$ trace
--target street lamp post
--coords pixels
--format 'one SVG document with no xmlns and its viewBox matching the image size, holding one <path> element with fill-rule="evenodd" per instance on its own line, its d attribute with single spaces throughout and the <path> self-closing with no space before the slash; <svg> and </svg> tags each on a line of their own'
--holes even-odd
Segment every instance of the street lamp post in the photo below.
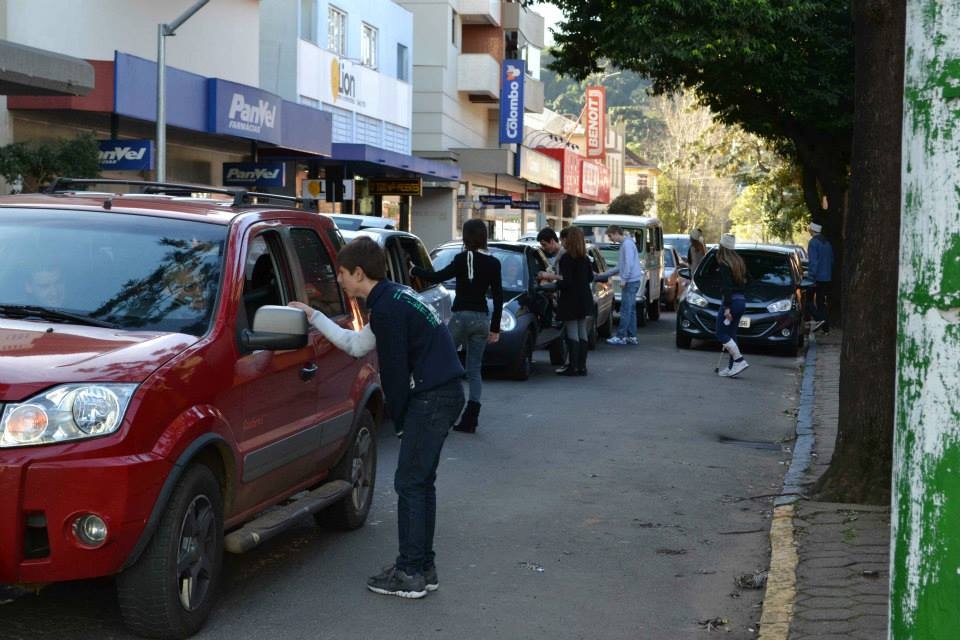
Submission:
<svg viewBox="0 0 960 640">
<path fill-rule="evenodd" d="M 199 0 L 192 6 L 170 23 L 158 25 L 157 85 L 157 107 L 156 130 L 157 164 L 156 179 L 159 183 L 165 180 L 166 168 L 166 153 L 165 74 L 165 37 L 174 35 L 177 29 L 205 5 L 210 1 L 208 0 Z"/>
</svg>

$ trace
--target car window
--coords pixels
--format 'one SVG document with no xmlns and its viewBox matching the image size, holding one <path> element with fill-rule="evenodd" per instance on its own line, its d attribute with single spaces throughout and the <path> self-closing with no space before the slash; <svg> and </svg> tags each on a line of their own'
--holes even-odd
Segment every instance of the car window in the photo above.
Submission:
<svg viewBox="0 0 960 640">
<path fill-rule="evenodd" d="M 676 266 L 674 258 L 674 253 L 671 249 L 667 251 L 664 251 L 664 266 L 667 268 L 672 268 Z"/>
<path fill-rule="evenodd" d="M 108 212 L 90 211 L 26 210 L 9 208 L 0 212 L 0 244 L 5 248 L 0 254 L 0 304 L 42 306 L 113 323 L 126 330 L 167 331 L 201 335 L 207 331 L 218 299 L 226 234 L 226 226 L 202 222 Z"/>
<path fill-rule="evenodd" d="M 767 284 L 783 286 L 795 284 L 793 268 L 787 255 L 761 252 L 745 251 L 738 252 L 744 260 L 749 276 L 748 285 Z M 718 254 L 714 251 L 709 253 L 702 261 L 695 278 L 698 288 L 720 288 L 719 268 L 716 258 Z"/>
<path fill-rule="evenodd" d="M 418 238 L 404 236 L 397 239 L 404 265 L 410 262 L 419 267 L 430 270 L 434 268 L 425 248 Z M 411 278 L 411 286 L 418 291 L 422 291 L 437 285 L 418 278 Z"/>
<path fill-rule="evenodd" d="M 256 311 L 264 305 L 282 305 L 287 303 L 282 277 L 282 244 L 278 234 L 273 230 L 256 235 L 250 242 L 244 264 L 244 285 L 242 298 L 243 302 L 242 312 L 246 315 L 238 324 L 242 326 L 252 327 Z"/>
<path fill-rule="evenodd" d="M 293 228 L 291 232 L 291 238 L 304 281 L 307 297 L 307 304 L 321 311 L 328 316 L 336 316 L 346 312 L 341 291 L 336 278 L 336 270 L 332 259 L 320 237 L 314 230 L 305 228 Z"/>
</svg>

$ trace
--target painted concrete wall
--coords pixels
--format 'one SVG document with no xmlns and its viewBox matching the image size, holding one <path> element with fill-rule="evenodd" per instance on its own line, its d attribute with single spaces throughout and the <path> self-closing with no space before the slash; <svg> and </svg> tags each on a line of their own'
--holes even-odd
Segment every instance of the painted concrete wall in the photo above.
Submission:
<svg viewBox="0 0 960 640">
<path fill-rule="evenodd" d="M 88 59 L 113 60 L 115 49 L 155 61 L 157 54 L 157 24 L 170 22 L 194 4 L 194 0 L 99 0 L 92 2 L 73 0 L 23 0 L 6 3 L 6 38 L 11 41 L 51 51 Z M 212 0 L 178 29 L 175 36 L 167 38 L 166 61 L 168 65 L 211 77 L 218 77 L 253 86 L 259 83 L 259 2 L 255 0 Z"/>
</svg>

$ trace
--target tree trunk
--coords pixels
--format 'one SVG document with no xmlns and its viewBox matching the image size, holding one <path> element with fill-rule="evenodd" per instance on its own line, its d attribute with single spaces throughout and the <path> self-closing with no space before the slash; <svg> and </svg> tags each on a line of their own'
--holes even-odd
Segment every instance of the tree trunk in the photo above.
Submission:
<svg viewBox="0 0 960 640">
<path fill-rule="evenodd" d="M 850 211 L 844 226 L 844 268 L 841 273 L 844 295 L 844 326 L 841 354 L 839 424 L 835 451 L 829 468 L 816 488 L 822 498 L 844 502 L 888 504 L 890 495 L 896 368 L 897 268 L 899 249 L 905 17 L 905 0 L 855 0 L 852 4 L 856 37 L 855 111 L 850 198 Z"/>
</svg>

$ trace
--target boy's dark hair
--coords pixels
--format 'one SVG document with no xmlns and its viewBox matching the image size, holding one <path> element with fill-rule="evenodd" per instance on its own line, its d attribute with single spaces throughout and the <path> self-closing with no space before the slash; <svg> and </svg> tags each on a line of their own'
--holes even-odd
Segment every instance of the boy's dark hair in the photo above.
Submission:
<svg viewBox="0 0 960 640">
<path fill-rule="evenodd" d="M 471 219 L 464 222 L 462 229 L 463 243 L 466 249 L 473 251 L 487 249 L 487 225 L 485 221 L 480 219 Z"/>
<path fill-rule="evenodd" d="M 625 235 L 623 229 L 618 225 L 609 225 L 606 229 L 606 234 L 616 234 Z"/>
<path fill-rule="evenodd" d="M 560 231 L 559 238 L 562 240 L 568 237 L 571 227 L 567 226 L 569 227 L 565 227 Z"/>
<path fill-rule="evenodd" d="M 358 266 L 370 280 L 383 280 L 386 276 L 386 259 L 383 249 L 372 239 L 361 235 L 345 245 L 339 252 L 337 256 L 338 266 L 346 269 L 352 273 Z"/>
<path fill-rule="evenodd" d="M 538 232 L 536 239 L 539 242 L 550 241 L 559 242 L 558 236 L 554 230 L 550 227 L 545 227 Z"/>
</svg>

